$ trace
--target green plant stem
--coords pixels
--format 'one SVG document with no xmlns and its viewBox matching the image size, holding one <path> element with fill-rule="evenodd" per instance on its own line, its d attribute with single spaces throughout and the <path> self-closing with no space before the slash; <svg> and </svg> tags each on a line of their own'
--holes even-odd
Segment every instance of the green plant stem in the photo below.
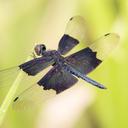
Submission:
<svg viewBox="0 0 128 128">
<path fill-rule="evenodd" d="M 9 106 L 11 103 L 15 94 L 19 84 L 20 84 L 23 74 L 23 73 L 24 72 L 20 71 L 12 85 L 8 93 L 5 98 L 5 99 L 2 104 L 0 108 L 0 126 L 1 126 L 4 119 Z"/>
</svg>

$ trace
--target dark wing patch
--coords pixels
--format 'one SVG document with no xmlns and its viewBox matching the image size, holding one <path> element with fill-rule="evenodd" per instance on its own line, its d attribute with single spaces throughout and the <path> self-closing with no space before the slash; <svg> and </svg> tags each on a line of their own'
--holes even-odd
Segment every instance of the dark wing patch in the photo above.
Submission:
<svg viewBox="0 0 128 128">
<path fill-rule="evenodd" d="M 82 73 L 82 74 L 86 74 L 90 72 L 98 66 L 102 61 L 96 58 L 96 52 L 94 52 L 89 48 L 87 46 L 87 48 L 80 50 L 80 51 L 73 54 L 65 58 L 71 65 L 72 66 Z"/>
<path fill-rule="evenodd" d="M 29 75 L 32 75 L 33 76 L 40 72 L 44 69 L 53 64 L 54 64 L 54 60 L 50 57 L 46 56 L 46 58 L 44 55 L 43 57 L 37 58 L 34 59 L 24 63 L 24 64 L 19 65 L 20 69 L 21 69 Z"/>
<path fill-rule="evenodd" d="M 73 85 L 78 81 L 77 78 L 76 78 L 72 75 L 70 73 L 66 72 L 57 66 L 55 67 L 53 67 L 40 81 L 36 84 L 40 84 L 39 85 L 44 87 L 44 90 L 47 90 L 52 89 L 56 91 L 56 93 L 59 93 L 69 88 Z"/>
<path fill-rule="evenodd" d="M 68 35 L 64 34 L 59 43 L 58 50 L 62 55 L 64 55 L 70 51 L 73 47 L 79 43 L 79 41 Z"/>
</svg>

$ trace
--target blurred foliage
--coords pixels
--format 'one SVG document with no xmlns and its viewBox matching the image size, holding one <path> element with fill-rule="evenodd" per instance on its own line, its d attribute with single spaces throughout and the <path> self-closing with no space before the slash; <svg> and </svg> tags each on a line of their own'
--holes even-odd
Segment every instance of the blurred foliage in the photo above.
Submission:
<svg viewBox="0 0 128 128">
<path fill-rule="evenodd" d="M 110 57 L 89 76 L 107 85 L 108 89 L 107 91 L 97 91 L 97 96 L 94 104 L 87 110 L 81 116 L 79 120 L 76 124 L 75 128 L 122 128 L 128 128 L 128 114 L 127 110 L 128 106 L 127 100 L 128 94 L 127 80 L 128 74 L 128 61 L 127 57 L 128 53 L 128 38 L 126 34 L 128 31 L 128 0 L 70 0 L 72 1 L 66 0 L 65 1 L 59 0 L 30 0 L 26 1 L 22 0 L 1 0 L 0 3 L 0 47 L 0 69 L 13 66 L 23 62 L 31 52 L 34 45 L 34 43 L 43 42 L 50 48 L 56 48 L 59 40 L 62 35 L 64 31 L 65 26 L 69 18 L 75 15 L 80 15 L 84 17 L 87 21 L 91 30 L 90 31 L 92 40 L 108 32 L 114 32 L 118 33 L 121 37 L 120 43 L 118 47 Z M 2 128 L 36 128 L 37 111 L 29 112 L 16 112 L 9 109 L 7 115 L 3 124 Z"/>
</svg>

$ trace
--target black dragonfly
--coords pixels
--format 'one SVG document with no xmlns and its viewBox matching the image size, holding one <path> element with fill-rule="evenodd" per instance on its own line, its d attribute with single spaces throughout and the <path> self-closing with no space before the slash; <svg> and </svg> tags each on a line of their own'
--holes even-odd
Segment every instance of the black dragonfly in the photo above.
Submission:
<svg viewBox="0 0 128 128">
<path fill-rule="evenodd" d="M 19 102 L 23 103 L 25 98 L 29 97 L 29 101 L 33 99 L 32 96 L 35 92 L 37 94 L 41 94 L 47 90 L 54 90 L 57 94 L 69 88 L 75 84 L 78 80 L 78 78 L 80 78 L 93 85 L 101 89 L 105 89 L 107 88 L 103 85 L 88 77 L 87 74 L 94 70 L 106 57 L 115 47 L 118 43 L 119 39 L 118 35 L 114 33 L 108 33 L 104 35 L 95 41 L 91 43 L 88 43 L 87 34 L 87 29 L 86 24 L 84 20 L 81 16 L 73 16 L 69 21 L 66 28 L 65 33 L 62 37 L 59 42 L 58 49 L 56 50 L 46 50 L 46 48 L 44 44 L 37 44 L 34 49 L 34 57 L 33 59 L 22 64 L 17 67 L 30 76 L 34 76 L 36 75 L 46 68 L 50 66 L 54 67 L 45 75 L 33 86 L 31 86 L 18 96 L 14 99 L 14 103 L 18 103 Z M 81 50 L 80 50 L 65 57 L 66 54 L 73 50 L 75 46 L 80 46 L 81 42 L 86 44 L 86 47 Z"/>
</svg>

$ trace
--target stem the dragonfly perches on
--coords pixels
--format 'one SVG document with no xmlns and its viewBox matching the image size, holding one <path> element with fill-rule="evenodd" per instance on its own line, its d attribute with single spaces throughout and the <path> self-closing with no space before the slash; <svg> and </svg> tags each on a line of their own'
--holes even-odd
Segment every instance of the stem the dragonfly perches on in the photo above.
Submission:
<svg viewBox="0 0 128 128">
<path fill-rule="evenodd" d="M 23 72 L 21 71 L 20 71 L 12 85 L 8 92 L 8 93 L 3 101 L 2 105 L 0 107 L 0 126 L 1 126 L 6 115 L 7 109 L 8 111 L 9 106 L 13 100 L 15 94 L 18 88 L 23 76 Z M 31 59 L 30 58 L 29 56 L 27 60 Z"/>
</svg>

